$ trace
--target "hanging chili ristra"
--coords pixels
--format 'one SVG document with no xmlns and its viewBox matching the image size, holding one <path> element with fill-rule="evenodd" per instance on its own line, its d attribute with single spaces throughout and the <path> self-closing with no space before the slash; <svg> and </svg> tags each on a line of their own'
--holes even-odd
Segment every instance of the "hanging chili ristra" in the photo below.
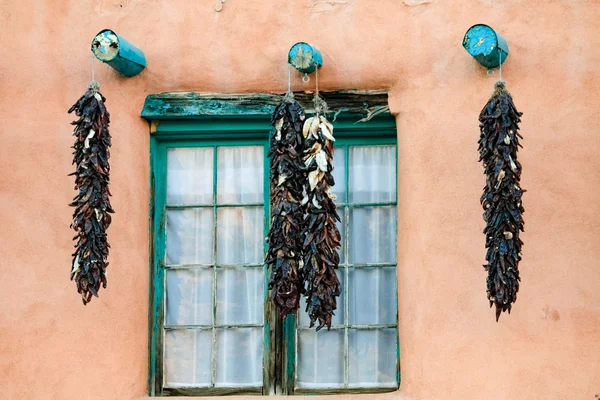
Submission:
<svg viewBox="0 0 600 400">
<path fill-rule="evenodd" d="M 304 146 L 304 161 L 308 179 L 305 182 L 302 203 L 305 209 L 305 217 L 303 227 L 303 287 L 304 293 L 307 298 L 307 311 L 311 320 L 310 327 L 314 326 L 315 322 L 319 321 L 318 331 L 325 326 L 329 329 L 331 325 L 331 320 L 336 308 L 336 298 L 341 292 L 341 286 L 336 273 L 339 262 L 339 256 L 337 249 L 341 248 L 341 237 L 335 222 L 340 220 L 335 204 L 335 195 L 330 191 L 335 182 L 332 175 L 333 167 L 334 139 L 332 125 L 322 116 L 318 115 L 306 120 L 303 128 Z"/>
<path fill-rule="evenodd" d="M 301 286 L 300 273 L 301 254 L 302 250 L 301 226 L 303 218 L 303 212 L 301 204 L 304 176 L 303 172 L 302 149 L 303 144 L 302 129 L 305 118 L 304 111 L 300 104 L 290 97 L 286 97 L 283 102 L 278 105 L 273 113 L 271 122 L 273 126 L 270 142 L 269 156 L 270 160 L 270 190 L 271 212 L 271 226 L 268 237 L 268 250 L 266 262 L 270 268 L 269 290 L 271 289 L 271 297 L 284 318 L 287 314 L 295 313 L 299 306 Z"/>
<path fill-rule="evenodd" d="M 486 256 L 487 264 L 483 266 L 488 271 L 487 284 L 487 296 L 491 305 L 496 304 L 496 322 L 502 311 L 511 311 L 512 303 L 516 302 L 520 279 L 518 265 L 522 257 L 521 248 L 523 243 L 519 237 L 519 233 L 524 230 L 522 194 L 526 191 L 520 188 L 521 165 L 517 160 L 517 153 L 521 136 L 518 131 L 522 113 L 518 112 L 503 80 L 496 83 L 493 95 L 479 115 L 480 127 L 479 151 L 486 175 L 486 183 L 481 200 L 484 211 L 486 243 L 487 252 Z"/>
<path fill-rule="evenodd" d="M 80 118 L 73 122 L 75 139 L 73 164 L 76 164 L 76 171 L 69 175 L 75 175 L 75 188 L 78 192 L 70 206 L 75 207 L 71 226 L 78 234 L 72 239 L 76 241 L 71 272 L 71 280 L 75 280 L 78 292 L 81 294 L 84 305 L 91 301 L 92 295 L 97 297 L 100 284 L 105 288 L 107 284 L 106 276 L 107 260 L 109 249 L 106 232 L 111 222 L 110 213 L 114 212 L 110 204 L 109 177 L 110 168 L 109 163 L 111 140 L 108 128 L 109 122 L 109 114 L 104 105 L 106 99 L 100 94 L 98 82 L 92 82 L 87 91 L 67 112 L 74 112 Z"/>
</svg>

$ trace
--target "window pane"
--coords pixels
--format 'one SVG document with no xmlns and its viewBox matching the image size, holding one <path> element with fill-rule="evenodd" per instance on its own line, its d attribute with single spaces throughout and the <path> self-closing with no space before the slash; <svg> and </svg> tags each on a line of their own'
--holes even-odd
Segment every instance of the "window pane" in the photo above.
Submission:
<svg viewBox="0 0 600 400">
<path fill-rule="evenodd" d="M 344 386 L 344 330 L 334 330 L 328 331 L 324 330 L 317 332 L 314 330 L 300 330 L 298 333 L 298 346 L 297 385 L 301 388 L 338 388 Z"/>
<path fill-rule="evenodd" d="M 351 264 L 375 263 L 395 263 L 396 259 L 396 208 L 393 206 L 385 207 L 368 207 L 354 208 L 350 209 L 349 256 L 349 260 Z"/>
<path fill-rule="evenodd" d="M 211 264 L 213 261 L 213 234 L 214 230 L 212 209 L 186 209 L 184 210 L 169 210 L 166 212 L 167 216 L 167 234 L 166 263 L 169 265 L 188 264 Z"/>
<path fill-rule="evenodd" d="M 396 288 L 397 284 L 395 267 L 384 268 L 380 267 L 349 268 L 349 284 L 348 288 L 349 296 L 349 324 L 354 325 L 381 324 L 396 324 L 397 305 L 396 298 Z"/>
<path fill-rule="evenodd" d="M 263 324 L 264 309 L 264 273 L 262 267 L 246 268 L 241 267 L 239 268 L 226 268 L 217 270 L 217 315 L 216 313 L 217 324 Z"/>
<path fill-rule="evenodd" d="M 344 267 L 341 267 L 336 271 L 342 287 L 342 291 L 341 295 L 337 299 L 337 309 L 333 312 L 335 313 L 332 319 L 332 326 L 344 324 L 344 309 L 345 305 L 344 301 L 345 297 L 345 272 Z M 306 308 L 306 297 L 303 296 L 300 304 L 300 308 L 298 312 L 299 316 L 299 326 L 304 327 L 310 326 L 310 318 L 305 310 Z M 316 324 L 318 327 L 318 320 Z"/>
<path fill-rule="evenodd" d="M 396 200 L 396 146 L 350 146 L 349 171 L 350 203 L 383 202 Z"/>
<path fill-rule="evenodd" d="M 237 207 L 233 208 L 221 208 L 218 210 L 217 237 L 217 263 L 222 264 L 259 263 L 263 263 L 263 248 L 264 238 L 263 234 L 264 222 L 264 211 L 263 207 Z"/>
<path fill-rule="evenodd" d="M 333 193 L 337 196 L 336 203 L 343 204 L 345 201 L 345 191 L 346 187 L 345 176 L 345 148 L 342 147 L 334 150 L 334 166 L 333 175 L 335 184 L 332 189 Z"/>
<path fill-rule="evenodd" d="M 207 204 L 212 204 L 213 196 L 213 148 L 172 148 L 167 150 L 167 204 L 174 205 Z"/>
<path fill-rule="evenodd" d="M 210 386 L 211 382 L 212 338 L 211 330 L 202 330 L 182 329 L 180 330 L 168 330 L 165 334 L 165 339 L 164 382 L 166 386 L 176 387 L 181 386 Z"/>
<path fill-rule="evenodd" d="M 213 310 L 212 303 L 213 269 L 202 268 L 202 269 L 166 270 L 166 325 L 211 325 Z"/>
<path fill-rule="evenodd" d="M 262 146 L 245 146 L 241 147 L 218 147 L 217 168 L 217 203 L 222 204 L 235 204 L 262 203 L 264 190 L 263 183 L 264 149 Z"/>
<path fill-rule="evenodd" d="M 348 333 L 349 351 L 349 387 L 360 387 L 393 386 L 397 385 L 397 338 L 396 329 L 362 330 L 350 329 Z"/>
<path fill-rule="evenodd" d="M 216 372 L 216 386 L 228 387 L 245 386 L 262 386 L 263 335 L 263 328 L 243 328 L 227 329 L 216 329 L 217 349 Z"/>
</svg>

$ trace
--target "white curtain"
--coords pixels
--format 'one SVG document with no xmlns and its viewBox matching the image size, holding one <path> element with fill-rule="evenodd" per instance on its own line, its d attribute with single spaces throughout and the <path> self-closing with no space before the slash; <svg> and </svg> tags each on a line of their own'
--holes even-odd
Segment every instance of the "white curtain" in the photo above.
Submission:
<svg viewBox="0 0 600 400">
<path fill-rule="evenodd" d="M 379 329 L 365 330 L 349 329 L 348 333 L 349 353 L 349 366 L 348 381 L 350 387 L 361 387 L 392 386 L 396 386 L 397 338 L 396 328 L 390 329 Z"/>
<path fill-rule="evenodd" d="M 223 268 L 217 270 L 217 298 L 216 321 L 218 325 L 245 324 L 262 324 L 264 317 L 264 272 L 262 267 L 249 268 L 238 267 L 234 268 Z"/>
<path fill-rule="evenodd" d="M 347 238 L 344 224 L 338 224 L 344 245 L 348 246 L 348 264 L 344 264 L 344 247 L 341 251 L 341 261 L 338 276 L 342 282 L 344 293 L 339 299 L 337 312 L 333 319 L 333 326 L 375 325 L 379 324 L 396 325 L 397 303 L 396 298 L 397 284 L 395 267 L 352 267 L 353 264 L 396 263 L 396 206 L 362 206 L 348 208 L 349 237 Z M 348 155 L 338 149 L 335 154 L 334 178 L 337 182 L 333 192 L 338 195 L 337 204 L 343 204 L 345 190 L 349 190 L 349 204 L 392 202 L 396 200 L 396 146 L 350 146 Z M 348 328 L 348 387 L 359 387 L 396 386 L 397 328 L 363 329 Z M 327 332 L 318 332 L 303 330 L 298 331 L 298 357 L 297 376 L 299 386 L 307 388 L 335 388 L 344 386 L 344 329 Z M 348 189 L 344 184 L 344 157 L 349 156 Z M 309 319 L 303 311 L 299 319 L 299 327 L 308 327 Z M 345 208 L 339 205 L 338 211 L 344 223 Z M 348 268 L 349 283 L 344 281 L 345 268 Z M 347 300 L 348 320 L 343 320 Z"/>
<path fill-rule="evenodd" d="M 167 325 L 212 325 L 213 307 L 212 300 L 213 278 L 214 272 L 212 268 L 189 268 L 191 269 L 171 270 L 166 270 L 166 314 L 165 321 Z"/>
<path fill-rule="evenodd" d="M 261 146 L 245 146 L 241 147 L 219 147 L 217 158 L 217 204 L 238 204 L 259 203 L 263 203 L 264 187 L 263 183 L 264 163 L 264 148 Z"/>
<path fill-rule="evenodd" d="M 195 209 L 169 210 L 166 213 L 166 265 L 213 264 L 213 222 L 214 214 L 212 208 L 193 208 Z"/>
<path fill-rule="evenodd" d="M 212 147 L 206 148 L 174 148 L 168 149 L 167 156 L 167 204 L 172 205 L 212 204 L 213 198 L 213 155 L 214 151 Z"/>
<path fill-rule="evenodd" d="M 215 386 L 231 387 L 242 386 L 262 386 L 263 333 L 263 327 L 259 328 L 239 328 L 217 329 L 216 335 L 217 345 L 216 378 Z"/>
<path fill-rule="evenodd" d="M 180 330 L 168 330 L 165 334 L 164 377 L 163 381 L 166 386 L 176 387 L 185 386 L 211 386 L 212 338 L 212 332 L 210 329 L 206 330 L 192 329 L 182 329 Z"/>
<path fill-rule="evenodd" d="M 349 244 L 349 263 L 354 264 L 387 263 L 396 263 L 396 223 L 397 219 L 395 206 L 379 206 L 377 207 L 359 207 L 350 209 Z"/>
<path fill-rule="evenodd" d="M 383 202 L 394 201 L 396 198 L 396 150 L 395 146 L 354 146 L 350 147 L 349 170 L 349 187 L 350 191 L 349 200 L 352 203 Z"/>
<path fill-rule="evenodd" d="M 217 212 L 217 264 L 259 264 L 263 262 L 264 252 L 264 208 L 262 207 L 243 207 L 219 208 Z"/>
<path fill-rule="evenodd" d="M 185 325 L 201 325 L 215 326 L 246 324 L 263 324 L 265 279 L 262 267 L 244 267 L 243 264 L 263 264 L 264 210 L 262 206 L 254 207 L 239 206 L 235 207 L 218 207 L 217 212 L 217 232 L 214 238 L 214 212 L 213 207 L 166 211 L 166 265 L 187 265 L 191 268 L 166 270 L 166 310 L 165 323 L 172 326 Z M 249 328 L 174 329 L 165 332 L 165 384 L 169 386 L 211 386 L 213 367 L 216 371 L 214 386 L 262 386 L 263 327 Z M 217 152 L 217 204 L 246 204 L 263 202 L 263 147 L 257 146 L 245 147 L 218 147 Z M 212 148 L 176 148 L 168 151 L 167 192 L 167 204 L 184 205 L 213 204 L 213 175 L 214 153 Z M 212 365 L 213 329 L 216 336 L 216 365 Z M 214 269 L 214 264 L 241 264 L 240 266 Z M 198 264 L 213 265 L 209 268 L 193 267 Z M 213 325 L 213 309 L 216 305 L 216 317 Z M 214 239 L 217 247 L 216 261 L 214 255 Z M 213 293 L 217 303 L 213 305 Z M 216 294 L 214 282 L 216 275 Z"/>
<path fill-rule="evenodd" d="M 395 267 L 360 267 L 356 268 L 349 268 L 348 303 L 348 312 L 349 324 L 354 325 L 364 325 L 385 324 L 392 325 L 396 323 L 396 292 L 397 290 L 396 271 Z"/>
<path fill-rule="evenodd" d="M 317 332 L 313 329 L 311 330 L 298 330 L 298 350 L 297 383 L 299 387 L 312 388 L 332 388 L 343 387 L 344 379 L 344 329 L 326 331 L 326 329 Z"/>
</svg>

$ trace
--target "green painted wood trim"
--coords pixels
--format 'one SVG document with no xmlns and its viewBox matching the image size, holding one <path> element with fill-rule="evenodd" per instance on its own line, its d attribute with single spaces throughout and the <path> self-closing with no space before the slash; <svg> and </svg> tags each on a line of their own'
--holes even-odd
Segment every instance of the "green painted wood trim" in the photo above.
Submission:
<svg viewBox="0 0 600 400">
<path fill-rule="evenodd" d="M 262 93 L 244 94 L 200 93 L 192 92 L 167 92 L 169 93 L 153 94 L 146 97 L 141 116 L 149 120 L 162 120 L 186 118 L 201 119 L 223 116 L 239 116 L 250 117 L 271 115 L 274 109 L 281 101 L 283 94 L 266 94 Z M 383 109 L 388 106 L 388 96 L 386 91 L 367 91 L 345 90 L 346 91 L 320 92 L 320 96 L 327 102 L 331 112 L 347 112 L 366 116 L 368 113 Z M 307 92 L 295 92 L 295 97 L 309 114 L 314 111 L 312 101 L 314 94 Z"/>
<path fill-rule="evenodd" d="M 179 140 L 221 140 L 225 137 L 232 141 L 232 145 L 238 145 L 237 140 L 247 140 L 251 139 L 269 141 L 270 128 L 267 121 L 271 117 L 266 115 L 256 119 L 249 119 L 241 117 L 221 117 L 203 121 L 186 119 L 159 121 L 153 121 L 154 132 L 150 134 L 158 139 Z M 338 118 L 334 123 L 336 141 L 345 138 L 364 138 L 366 143 L 371 143 L 380 138 L 395 138 L 397 134 L 394 117 L 388 113 L 383 113 L 366 122 L 359 122 L 359 118 L 345 115 Z"/>
</svg>

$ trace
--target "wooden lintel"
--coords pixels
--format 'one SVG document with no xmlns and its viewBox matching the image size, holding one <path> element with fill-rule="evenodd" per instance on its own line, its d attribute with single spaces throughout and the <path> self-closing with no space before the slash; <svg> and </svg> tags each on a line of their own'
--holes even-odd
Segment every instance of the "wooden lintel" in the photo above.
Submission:
<svg viewBox="0 0 600 400">
<path fill-rule="evenodd" d="M 270 115 L 283 98 L 283 94 L 267 94 L 261 93 L 241 94 L 206 93 L 186 92 L 170 92 L 150 95 L 146 99 L 141 116 L 149 120 L 155 120 L 179 118 L 194 118 L 243 115 L 249 117 Z M 386 91 L 367 91 L 346 90 L 340 91 L 320 92 L 320 96 L 326 101 L 330 113 L 347 113 L 367 115 L 382 110 L 388 106 L 388 96 Z M 305 108 L 307 113 L 312 113 L 314 93 L 310 92 L 294 92 L 295 99 Z"/>
</svg>

